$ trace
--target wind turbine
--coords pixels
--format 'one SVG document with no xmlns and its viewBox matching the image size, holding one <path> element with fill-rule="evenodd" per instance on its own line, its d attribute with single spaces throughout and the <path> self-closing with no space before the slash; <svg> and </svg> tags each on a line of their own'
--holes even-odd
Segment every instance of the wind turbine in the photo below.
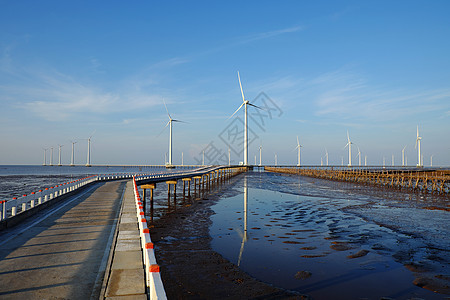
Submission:
<svg viewBox="0 0 450 300">
<path fill-rule="evenodd" d="M 430 158 L 430 167 L 434 166 L 433 165 L 433 155 L 431 155 Z"/>
<path fill-rule="evenodd" d="M 274 156 L 275 160 L 275 166 L 277 166 L 277 156 L 276 152 Z"/>
<path fill-rule="evenodd" d="M 229 146 L 228 148 L 228 164 L 230 167 L 231 163 L 231 151 Z"/>
<path fill-rule="evenodd" d="M 50 162 L 50 166 L 53 166 L 53 149 L 55 148 L 51 147 L 50 146 L 51 151 Z"/>
<path fill-rule="evenodd" d="M 392 166 L 394 166 L 394 154 L 392 154 Z"/>
<path fill-rule="evenodd" d="M 58 145 L 59 147 L 59 157 L 58 166 L 62 166 L 61 161 L 61 148 L 65 145 Z"/>
<path fill-rule="evenodd" d="M 44 166 L 48 165 L 46 163 L 46 151 L 49 149 L 43 148 L 44 152 L 44 156 L 43 165 Z"/>
<path fill-rule="evenodd" d="M 165 127 L 169 126 L 169 151 L 168 160 L 169 158 L 168 165 L 166 166 L 171 167 L 172 165 L 172 122 L 177 122 L 186 123 L 184 122 L 179 120 L 173 119 L 172 118 L 168 110 L 165 102 L 163 98 L 164 105 L 169 118 L 169 120 Z"/>
<path fill-rule="evenodd" d="M 95 129 L 94 131 L 89 138 L 87 138 L 88 143 L 87 158 L 87 162 L 85 166 L 87 167 L 91 167 L 90 153 L 90 149 L 91 139 L 95 132 Z"/>
<path fill-rule="evenodd" d="M 303 147 L 303 146 L 299 144 L 299 140 L 297 135 L 297 147 L 293 149 L 295 150 L 298 149 L 298 162 L 297 166 L 300 166 L 301 162 L 301 158 L 300 153 L 301 147 Z"/>
<path fill-rule="evenodd" d="M 367 166 L 367 155 L 365 155 L 365 166 Z"/>
<path fill-rule="evenodd" d="M 420 138 L 419 133 L 418 124 L 417 127 L 417 136 L 415 146 L 418 150 L 418 162 L 417 166 L 419 167 L 423 166 L 421 156 L 421 136 Z"/>
<path fill-rule="evenodd" d="M 326 162 L 327 167 L 329 164 L 328 158 L 329 156 L 327 149 L 328 148 L 325 148 L 325 152 Z"/>
<path fill-rule="evenodd" d="M 359 146 L 357 146 L 358 152 L 357 157 L 358 155 L 359 161 L 359 166 L 361 166 L 361 154 Z"/>
<path fill-rule="evenodd" d="M 243 102 L 238 108 L 228 119 L 232 118 L 244 105 L 244 165 L 247 166 L 248 164 L 248 110 L 247 106 L 249 105 L 259 109 L 261 109 L 261 108 L 255 105 L 250 103 L 249 101 L 245 99 L 241 82 L 239 72 L 238 70 L 238 77 L 242 98 Z"/>
<path fill-rule="evenodd" d="M 353 144 L 350 140 L 349 136 L 349 132 L 347 131 L 348 142 L 344 148 L 348 146 L 349 154 L 348 166 L 351 167 L 352 165 L 351 149 L 351 145 Z"/>
<path fill-rule="evenodd" d="M 406 144 L 402 150 L 402 166 L 405 166 L 405 152 Z"/>
<path fill-rule="evenodd" d="M 262 166 L 262 145 L 260 145 L 259 150 L 259 166 Z"/>
<path fill-rule="evenodd" d="M 72 143 L 72 149 L 71 158 L 71 162 L 70 166 L 74 166 L 74 144 L 78 143 L 75 141 L 70 142 Z"/>
</svg>

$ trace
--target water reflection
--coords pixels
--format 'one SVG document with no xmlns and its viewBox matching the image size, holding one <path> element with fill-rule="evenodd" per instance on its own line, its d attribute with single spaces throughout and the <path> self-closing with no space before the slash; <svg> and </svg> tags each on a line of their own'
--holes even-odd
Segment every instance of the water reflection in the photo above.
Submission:
<svg viewBox="0 0 450 300">
<path fill-rule="evenodd" d="M 341 299 L 365 297 L 369 295 L 376 297 L 389 297 L 408 290 L 407 296 L 421 296 L 428 299 L 435 299 L 439 296 L 413 285 L 414 274 L 404 267 L 408 259 L 415 261 L 430 260 L 426 252 L 419 250 L 427 248 L 425 241 L 390 229 L 390 225 L 400 226 L 400 222 L 410 225 L 407 218 L 394 219 L 395 223 L 381 226 L 369 219 L 402 211 L 406 214 L 419 216 L 421 212 L 426 212 L 430 222 L 448 224 L 449 217 L 442 212 L 398 208 L 389 210 L 388 199 L 380 206 L 380 199 L 367 194 L 363 195 L 354 190 L 349 195 L 345 185 L 334 183 L 328 186 L 306 179 L 255 172 L 243 175 L 235 186 L 233 196 L 224 197 L 211 207 L 215 213 L 211 218 L 210 233 L 212 237 L 212 248 L 226 258 L 235 263 L 244 271 L 258 279 L 283 288 L 305 292 L 316 298 L 327 299 L 339 294 Z M 439 268 L 439 272 L 447 272 L 449 265 L 444 256 L 445 252 L 434 250 L 435 263 Z M 443 233 L 440 238 L 432 238 L 439 246 L 442 242 Z"/>
<path fill-rule="evenodd" d="M 237 265 L 240 266 L 240 264 L 242 256 L 244 250 L 244 246 L 247 241 L 247 233 L 248 235 L 247 229 L 248 221 L 247 223 L 248 211 L 248 186 L 247 177 L 245 177 L 244 180 L 244 185 L 243 189 L 244 193 L 244 232 L 245 233 L 241 234 L 242 239 L 241 246 L 239 254 L 238 261 Z"/>
</svg>

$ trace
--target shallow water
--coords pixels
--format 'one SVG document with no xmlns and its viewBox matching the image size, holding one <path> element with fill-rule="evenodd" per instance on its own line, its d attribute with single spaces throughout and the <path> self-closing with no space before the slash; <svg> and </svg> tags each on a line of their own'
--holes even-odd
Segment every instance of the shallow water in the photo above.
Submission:
<svg viewBox="0 0 450 300">
<path fill-rule="evenodd" d="M 237 192 L 236 196 L 221 198 L 212 208 L 214 212 L 210 233 L 213 238 L 212 247 L 226 258 L 239 265 L 242 270 L 263 281 L 284 288 L 308 294 L 318 299 L 343 299 L 391 297 L 397 299 L 408 299 L 412 297 L 421 297 L 427 299 L 442 299 L 442 294 L 437 294 L 416 285 L 432 289 L 439 289 L 441 293 L 448 293 L 449 277 L 450 269 L 449 252 L 450 216 L 448 211 L 423 209 L 431 202 L 444 208 L 448 206 L 448 199 L 429 196 L 426 202 L 421 195 L 407 195 L 408 203 L 403 199 L 404 193 L 373 189 L 361 186 L 295 176 L 256 172 L 245 174 L 232 188 Z"/>
</svg>

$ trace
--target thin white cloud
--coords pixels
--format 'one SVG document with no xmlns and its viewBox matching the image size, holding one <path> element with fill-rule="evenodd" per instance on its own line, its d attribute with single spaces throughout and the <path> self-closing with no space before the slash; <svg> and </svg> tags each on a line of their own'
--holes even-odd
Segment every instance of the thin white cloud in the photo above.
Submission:
<svg viewBox="0 0 450 300">
<path fill-rule="evenodd" d="M 259 33 L 253 35 L 242 37 L 234 44 L 237 44 L 235 45 L 248 43 L 260 40 L 272 38 L 278 36 L 285 34 L 298 32 L 304 30 L 304 26 L 293 26 L 295 27 L 290 27 L 277 30 L 275 30 Z"/>
<path fill-rule="evenodd" d="M 30 70 L 16 70 L 14 75 L 21 80 L 12 80 L 0 85 L 0 94 L 1 98 L 10 102 L 9 105 L 19 109 L 24 109 L 43 119 L 51 121 L 59 121 L 68 119 L 72 116 L 93 114 L 106 115 L 111 113 L 124 112 L 129 112 L 139 110 L 159 104 L 160 99 L 159 95 L 148 94 L 142 91 L 130 90 L 120 90 L 120 88 L 112 92 L 106 92 L 101 89 L 91 85 L 77 81 L 71 77 L 56 71 L 45 68 L 38 71 Z M 0 76 L 5 75 L 4 70 L 1 70 Z"/>
</svg>

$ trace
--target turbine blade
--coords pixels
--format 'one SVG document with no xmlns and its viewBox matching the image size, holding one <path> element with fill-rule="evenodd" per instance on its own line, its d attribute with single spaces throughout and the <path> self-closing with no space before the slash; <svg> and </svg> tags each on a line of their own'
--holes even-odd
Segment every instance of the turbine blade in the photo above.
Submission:
<svg viewBox="0 0 450 300">
<path fill-rule="evenodd" d="M 349 143 L 350 143 L 349 133 L 347 129 L 348 144 Z"/>
<path fill-rule="evenodd" d="M 169 119 L 172 119 L 171 116 L 168 111 L 164 98 L 163 97 L 163 102 L 167 113 L 169 117 Z"/>
<path fill-rule="evenodd" d="M 172 118 L 172 122 L 188 123 L 187 124 L 189 123 L 184 121 L 173 119 Z"/>
<path fill-rule="evenodd" d="M 262 110 L 267 110 L 256 105 L 250 103 L 246 103 L 249 105 Z"/>
<path fill-rule="evenodd" d="M 418 124 L 417 127 L 417 139 L 419 137 L 419 133 Z"/>
<path fill-rule="evenodd" d="M 244 105 L 244 101 L 239 107 L 227 120 L 228 120 L 234 116 L 242 107 Z"/>
<path fill-rule="evenodd" d="M 300 145 L 299 143 L 299 139 L 297 135 L 297 144 Z"/>
<path fill-rule="evenodd" d="M 240 78 L 239 71 L 238 72 L 238 77 L 240 88 L 243 101 L 244 103 L 245 101 L 245 99 L 242 86 Z"/>
<path fill-rule="evenodd" d="M 165 130 L 170 123 L 170 121 L 169 121 L 162 130 L 156 137 L 159 137 Z"/>
</svg>

